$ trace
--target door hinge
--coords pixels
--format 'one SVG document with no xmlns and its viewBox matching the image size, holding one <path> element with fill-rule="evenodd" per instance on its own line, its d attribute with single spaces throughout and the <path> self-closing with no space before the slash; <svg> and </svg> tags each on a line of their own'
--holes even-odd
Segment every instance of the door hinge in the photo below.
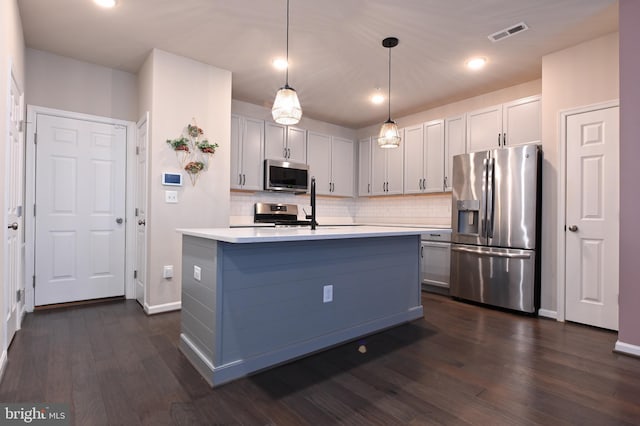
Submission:
<svg viewBox="0 0 640 426">
<path fill-rule="evenodd" d="M 134 279 L 138 278 L 137 277 L 137 270 L 134 270 Z"/>
<path fill-rule="evenodd" d="M 140 150 L 139 146 L 136 146 L 136 155 L 139 155 L 140 151 Z"/>
<path fill-rule="evenodd" d="M 32 277 L 32 287 L 35 288 L 36 284 L 36 277 L 34 274 Z"/>
<path fill-rule="evenodd" d="M 34 144 L 37 144 L 37 133 L 34 133 Z"/>
<path fill-rule="evenodd" d="M 16 295 L 16 301 L 18 304 L 21 300 L 21 290 L 17 290 Z"/>
<path fill-rule="evenodd" d="M 24 120 L 20 120 L 18 123 L 18 131 L 23 133 L 25 125 L 25 121 Z"/>
<path fill-rule="evenodd" d="M 135 217 L 138 217 L 139 213 L 139 209 L 137 208 L 135 208 Z"/>
<path fill-rule="evenodd" d="M 36 214 L 36 204 L 34 204 L 33 209 L 33 215 L 35 218 Z"/>
</svg>

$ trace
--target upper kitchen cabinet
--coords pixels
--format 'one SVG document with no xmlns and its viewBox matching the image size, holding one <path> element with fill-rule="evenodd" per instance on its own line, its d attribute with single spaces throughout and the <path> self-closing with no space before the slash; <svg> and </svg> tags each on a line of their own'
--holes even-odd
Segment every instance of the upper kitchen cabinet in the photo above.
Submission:
<svg viewBox="0 0 640 426">
<path fill-rule="evenodd" d="M 472 152 L 531 143 L 541 143 L 541 96 L 533 96 L 507 103 L 467 113 L 467 152 Z"/>
<path fill-rule="evenodd" d="M 353 197 L 354 176 L 353 171 L 354 160 L 353 155 L 353 141 L 309 131 L 307 138 L 308 147 L 307 150 L 310 175 L 316 178 L 316 186 L 318 195 L 327 195 Z"/>
<path fill-rule="evenodd" d="M 403 162 L 404 158 L 403 154 L 404 136 L 400 148 L 380 148 L 375 139 L 376 138 L 372 138 L 372 155 L 371 166 L 372 170 L 371 191 L 371 195 L 397 195 L 403 193 Z M 403 129 L 400 134 L 404 134 Z"/>
<path fill-rule="evenodd" d="M 371 136 L 370 138 L 361 139 L 358 144 L 358 196 L 367 196 L 372 195 L 372 172 L 371 168 L 372 154 Z"/>
<path fill-rule="evenodd" d="M 411 194 L 437 192 L 443 192 L 444 186 L 444 120 L 435 120 L 419 125 L 405 128 L 404 133 L 404 194 Z"/>
<path fill-rule="evenodd" d="M 257 190 L 262 190 L 263 165 L 264 122 L 265 121 L 233 115 L 231 117 L 231 162 L 230 166 L 231 174 L 230 185 L 232 189 Z"/>
<path fill-rule="evenodd" d="M 445 119 L 445 164 L 444 187 L 444 191 L 452 191 L 452 158 L 456 155 L 465 153 L 465 140 L 466 122 L 464 114 L 459 116 L 451 117 Z"/>
<path fill-rule="evenodd" d="M 306 163 L 307 158 L 306 147 L 306 131 L 298 128 L 285 126 L 271 122 L 265 122 L 265 159 L 272 159 L 302 163 Z"/>
</svg>

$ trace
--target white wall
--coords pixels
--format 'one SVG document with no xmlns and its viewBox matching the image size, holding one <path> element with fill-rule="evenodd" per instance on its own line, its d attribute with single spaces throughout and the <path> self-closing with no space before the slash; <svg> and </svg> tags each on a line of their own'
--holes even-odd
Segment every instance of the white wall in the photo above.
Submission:
<svg viewBox="0 0 640 426">
<path fill-rule="evenodd" d="M 138 120 L 136 76 L 130 73 L 73 59 L 42 51 L 29 48 L 26 52 L 26 60 L 27 66 L 26 77 L 29 90 L 25 97 L 28 104 L 125 120 L 134 121 Z"/>
<path fill-rule="evenodd" d="M 18 7 L 16 0 L 2 0 L 0 4 L 0 166 L 0 188 L 6 188 L 6 143 L 8 136 L 7 122 L 8 112 L 7 107 L 8 91 L 10 79 L 10 67 L 12 67 L 14 75 L 21 90 L 25 92 L 24 63 L 24 42 Z M 4 266 L 5 252 L 5 243 L 0 245 L 0 307 L 3 313 L 3 319 L 0 323 L 0 360 L 6 360 L 6 348 L 4 344 L 6 329 L 4 318 L 4 309 L 6 285 Z M 5 197 L 0 195 L 0 212 L 2 212 L 2 236 L 7 229 L 4 217 L 5 213 Z M 0 372 L 5 365 L 0 364 Z M 2 242 L 7 241 L 3 236 Z"/>
<path fill-rule="evenodd" d="M 557 256 L 557 230 L 558 214 L 557 191 L 559 181 L 558 174 L 559 170 L 558 151 L 560 130 L 559 115 L 561 111 L 619 98 L 619 68 L 618 33 L 613 33 L 543 57 L 542 64 L 542 128 L 544 157 L 543 170 L 543 211 L 542 234 L 542 284 L 541 305 L 543 309 L 557 311 L 557 263 L 561 261 Z"/>
<path fill-rule="evenodd" d="M 150 103 L 151 125 L 149 176 L 149 212 L 147 220 L 148 244 L 148 302 L 151 308 L 181 302 L 181 235 L 176 232 L 176 228 L 226 227 L 229 223 L 230 137 L 231 91 L 231 72 L 202 63 L 155 49 L 139 73 L 143 108 Z M 166 140 L 179 137 L 194 117 L 204 132 L 204 136 L 220 145 L 209 164 L 209 170 L 201 174 L 196 186 L 192 186 L 187 173 L 179 167 L 174 151 L 167 145 Z M 183 172 L 184 186 L 177 189 L 179 204 L 165 204 L 165 188 L 161 184 L 161 175 L 164 171 Z M 174 279 L 162 278 L 163 265 L 174 265 Z"/>
</svg>

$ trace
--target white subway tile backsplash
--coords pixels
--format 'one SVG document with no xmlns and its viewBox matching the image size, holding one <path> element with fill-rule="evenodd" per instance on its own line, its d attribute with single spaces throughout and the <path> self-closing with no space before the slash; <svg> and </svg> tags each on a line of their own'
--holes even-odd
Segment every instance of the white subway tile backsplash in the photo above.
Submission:
<svg viewBox="0 0 640 426">
<path fill-rule="evenodd" d="M 326 223 L 373 223 L 451 226 L 451 193 L 426 195 L 361 198 L 340 198 L 318 197 L 317 202 L 317 212 L 319 223 L 323 217 Z M 232 192 L 230 202 L 230 215 L 236 223 L 251 223 L 253 216 L 254 203 L 259 202 L 269 202 L 297 204 L 301 210 L 299 215 L 303 215 L 302 208 L 310 212 L 308 195 L 299 195 L 264 192 L 249 193 L 239 192 Z"/>
</svg>

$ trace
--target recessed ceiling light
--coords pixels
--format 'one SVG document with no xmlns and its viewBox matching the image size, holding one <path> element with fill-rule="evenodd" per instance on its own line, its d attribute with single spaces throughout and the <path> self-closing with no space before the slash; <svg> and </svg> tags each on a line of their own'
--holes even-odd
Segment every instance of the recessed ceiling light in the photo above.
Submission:
<svg viewBox="0 0 640 426">
<path fill-rule="evenodd" d="M 385 99 L 384 95 L 378 93 L 371 96 L 371 102 L 376 105 L 381 104 L 385 101 Z"/>
<path fill-rule="evenodd" d="M 275 68 L 279 70 L 284 70 L 288 67 L 288 63 L 286 59 L 284 58 L 277 58 L 273 60 L 272 63 Z"/>
<path fill-rule="evenodd" d="M 487 63 L 487 59 L 483 57 L 474 57 L 466 61 L 466 65 L 468 69 L 475 70 L 479 70 L 483 68 L 486 64 Z"/>
<path fill-rule="evenodd" d="M 116 0 L 94 0 L 94 3 L 101 7 L 106 8 L 113 8 L 116 4 Z"/>
</svg>

